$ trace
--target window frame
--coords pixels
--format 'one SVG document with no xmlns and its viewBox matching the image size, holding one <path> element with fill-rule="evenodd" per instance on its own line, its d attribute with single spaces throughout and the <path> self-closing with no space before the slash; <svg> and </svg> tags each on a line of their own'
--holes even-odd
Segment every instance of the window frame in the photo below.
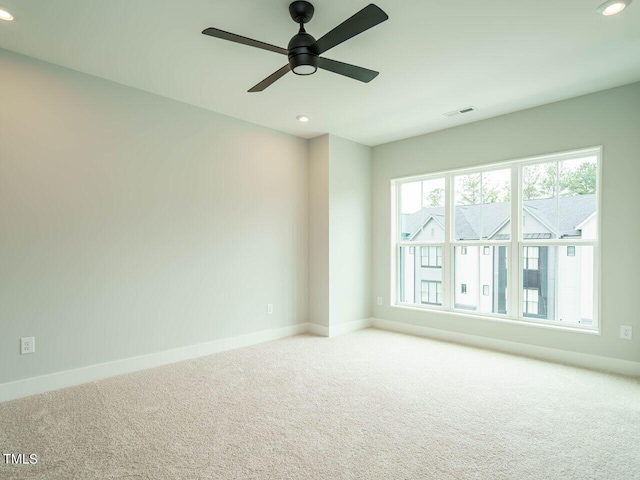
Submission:
<svg viewBox="0 0 640 480">
<path fill-rule="evenodd" d="M 600 310 L 600 277 L 601 201 L 602 197 L 601 186 L 603 163 L 602 145 L 564 152 L 554 153 L 452 170 L 435 171 L 427 174 L 391 179 L 391 278 L 390 307 L 426 310 L 437 310 L 441 313 L 557 329 L 599 334 L 602 328 Z M 588 158 L 596 157 L 596 185 L 595 200 L 596 230 L 595 239 L 574 238 L 558 239 L 525 239 L 523 233 L 523 211 L 522 186 L 523 168 L 529 165 Z M 566 323 L 558 321 L 524 316 L 523 265 L 522 253 L 525 247 L 556 246 L 593 246 L 593 325 Z M 457 176 L 503 169 L 511 169 L 510 191 L 510 238 L 506 240 L 454 240 L 454 224 L 455 186 L 453 179 Z M 455 288 L 454 277 L 454 250 L 456 246 L 464 247 L 471 246 L 506 246 L 508 250 L 507 267 L 508 277 L 507 314 L 500 314 L 454 309 Z M 435 179 L 445 178 L 445 242 L 415 242 L 403 241 L 401 237 L 402 216 L 399 211 L 401 184 Z M 442 305 L 403 303 L 397 301 L 400 297 L 399 266 L 399 254 L 401 247 L 414 247 L 431 246 L 442 246 Z"/>
</svg>

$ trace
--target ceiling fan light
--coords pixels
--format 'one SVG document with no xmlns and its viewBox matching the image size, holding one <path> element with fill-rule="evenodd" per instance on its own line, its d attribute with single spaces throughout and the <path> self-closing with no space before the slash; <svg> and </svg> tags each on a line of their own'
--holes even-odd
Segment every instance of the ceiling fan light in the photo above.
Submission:
<svg viewBox="0 0 640 480">
<path fill-rule="evenodd" d="M 300 75 L 310 75 L 316 72 L 317 68 L 312 65 L 297 65 L 292 69 L 295 74 Z"/>
<path fill-rule="evenodd" d="M 318 59 L 317 55 L 314 55 L 310 53 L 304 52 L 305 53 L 294 54 L 290 54 L 289 58 L 289 62 L 292 70 L 294 74 L 301 75 L 311 75 L 317 71 Z"/>
<path fill-rule="evenodd" d="M 600 5 L 597 9 L 597 13 L 606 16 L 610 16 L 619 13 L 627 7 L 633 0 L 610 0 Z"/>
</svg>

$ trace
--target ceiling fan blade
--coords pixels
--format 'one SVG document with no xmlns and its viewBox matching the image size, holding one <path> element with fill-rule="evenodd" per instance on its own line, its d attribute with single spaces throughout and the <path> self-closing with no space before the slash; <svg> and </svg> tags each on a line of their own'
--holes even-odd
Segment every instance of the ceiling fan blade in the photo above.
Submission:
<svg viewBox="0 0 640 480">
<path fill-rule="evenodd" d="M 247 91 L 249 92 L 260 92 L 264 90 L 291 70 L 290 64 L 287 64 L 281 68 Z"/>
<path fill-rule="evenodd" d="M 318 60 L 318 67 L 326 70 L 358 80 L 362 82 L 367 83 L 374 79 L 379 73 L 375 71 L 353 65 L 340 62 L 321 57 Z"/>
<path fill-rule="evenodd" d="M 202 31 L 203 34 L 222 39 L 270 51 L 281 54 L 288 55 L 288 50 L 269 44 L 231 33 L 214 28 L 208 28 Z"/>
<path fill-rule="evenodd" d="M 370 4 L 319 39 L 315 45 L 319 55 L 347 40 L 388 19 L 388 15 L 382 10 L 374 4 Z"/>
</svg>

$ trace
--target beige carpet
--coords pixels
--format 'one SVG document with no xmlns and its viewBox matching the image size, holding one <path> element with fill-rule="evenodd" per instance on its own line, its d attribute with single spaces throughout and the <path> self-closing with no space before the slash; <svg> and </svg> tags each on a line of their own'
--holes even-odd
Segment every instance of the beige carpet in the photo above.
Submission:
<svg viewBox="0 0 640 480">
<path fill-rule="evenodd" d="M 10 466 L 0 457 L 1 479 L 323 479 L 546 479 L 640 479 L 640 381 L 392 333 L 371 329 L 332 339 L 299 336 L 0 404 L 0 453 L 38 454 L 38 464 Z"/>
</svg>

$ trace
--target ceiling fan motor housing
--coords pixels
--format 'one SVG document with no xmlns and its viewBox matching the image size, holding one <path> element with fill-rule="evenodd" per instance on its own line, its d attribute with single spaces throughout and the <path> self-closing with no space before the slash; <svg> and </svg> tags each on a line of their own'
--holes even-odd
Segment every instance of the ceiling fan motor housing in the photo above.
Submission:
<svg viewBox="0 0 640 480">
<path fill-rule="evenodd" d="M 315 73 L 318 66 L 318 54 L 313 47 L 316 42 L 315 38 L 311 35 L 305 32 L 303 27 L 301 26 L 300 32 L 292 38 L 288 45 L 288 58 L 291 69 L 295 74 L 302 75 L 309 75 Z"/>
</svg>

